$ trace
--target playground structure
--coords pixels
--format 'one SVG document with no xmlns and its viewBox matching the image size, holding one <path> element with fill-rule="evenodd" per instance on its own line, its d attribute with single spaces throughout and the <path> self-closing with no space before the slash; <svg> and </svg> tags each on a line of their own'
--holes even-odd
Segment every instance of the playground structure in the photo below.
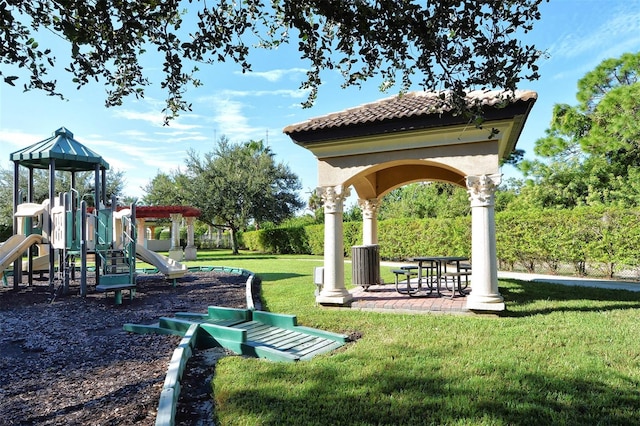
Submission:
<svg viewBox="0 0 640 426">
<path fill-rule="evenodd" d="M 0 246 L 0 275 L 6 284 L 6 271 L 13 265 L 12 271 L 15 289 L 22 280 L 22 272 L 27 271 L 29 284 L 33 283 L 34 272 L 48 272 L 49 285 L 52 292 L 57 291 L 64 294 L 69 291 L 69 283 L 76 280 L 76 273 L 80 274 L 80 294 L 84 297 L 87 293 L 88 256 L 93 254 L 96 286 L 97 291 L 114 292 L 117 304 L 122 302 L 122 290 L 129 290 L 132 298 L 136 287 L 136 258 L 153 265 L 168 278 L 174 280 L 183 276 L 188 268 L 177 261 L 150 251 L 137 242 L 136 211 L 135 203 L 124 209 L 117 209 L 115 197 L 108 204 L 106 198 L 106 171 L 110 167 L 102 158 L 75 140 L 69 130 L 61 127 L 49 138 L 11 154 L 11 159 L 14 163 L 13 209 L 14 213 L 13 236 Z M 33 169 L 49 169 L 49 198 L 40 204 L 33 202 Z M 76 172 L 94 171 L 94 190 L 92 194 L 80 195 L 76 188 Z M 71 172 L 71 186 L 67 192 L 55 194 L 56 171 Z M 20 186 L 20 167 L 27 167 L 29 177 L 25 202 Z M 91 195 L 94 206 L 88 206 L 85 197 Z M 21 260 L 25 251 L 28 255 L 26 261 Z M 32 248 L 37 248 L 36 254 Z"/>
</svg>

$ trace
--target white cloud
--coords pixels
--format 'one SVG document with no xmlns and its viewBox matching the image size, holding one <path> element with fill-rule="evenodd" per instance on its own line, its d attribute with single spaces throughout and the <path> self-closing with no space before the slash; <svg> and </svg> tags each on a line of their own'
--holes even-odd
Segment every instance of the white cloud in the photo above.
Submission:
<svg viewBox="0 0 640 426">
<path fill-rule="evenodd" d="M 145 191 L 142 188 L 146 186 L 151 180 L 151 179 L 144 178 L 140 177 L 131 179 L 127 174 L 126 180 L 126 184 L 123 192 L 127 195 L 133 197 L 141 199 L 145 195 Z"/>
<path fill-rule="evenodd" d="M 260 72 L 247 72 L 243 73 L 239 71 L 234 73 L 240 75 L 240 74 L 245 75 L 249 77 L 253 77 L 262 78 L 270 82 L 276 82 L 287 76 L 292 75 L 304 74 L 308 70 L 301 68 L 291 68 L 289 69 L 276 69 L 268 71 Z"/>
<path fill-rule="evenodd" d="M 215 133 L 221 135 L 226 135 L 231 141 L 246 140 L 254 138 L 261 130 L 251 126 L 248 119 L 244 113 L 246 105 L 241 102 L 227 98 L 214 98 L 212 102 L 214 113 L 212 121 L 215 123 L 216 127 Z"/>
<path fill-rule="evenodd" d="M 159 127 L 183 130 L 188 130 L 202 127 L 201 125 L 195 124 L 186 124 L 182 122 L 186 119 L 196 119 L 200 118 L 198 115 L 185 113 L 182 114 L 178 117 L 170 121 L 168 126 L 164 126 L 164 115 L 158 111 L 147 111 L 145 112 L 128 109 L 118 109 L 114 111 L 114 116 L 117 118 L 136 121 L 142 121 L 154 127 Z"/>
<path fill-rule="evenodd" d="M 630 9 L 616 11 L 616 15 L 612 18 L 595 27 L 584 25 L 580 28 L 571 28 L 549 49 L 552 56 L 560 58 L 574 58 L 584 54 L 592 54 L 610 46 L 606 51 L 610 52 L 611 57 L 615 57 L 631 48 L 637 48 L 640 12 Z M 601 62 L 605 57 L 602 53 L 595 63 Z M 601 2 L 600 6 L 607 7 L 607 2 Z M 597 10 L 591 10 L 594 15 L 598 14 Z"/>
<path fill-rule="evenodd" d="M 159 137 L 153 140 L 159 143 L 169 144 L 195 141 L 196 142 L 209 140 L 212 138 L 199 131 L 198 132 L 190 131 L 191 132 L 183 131 L 176 131 L 174 132 L 170 131 L 165 133 L 155 133 Z"/>
<path fill-rule="evenodd" d="M 111 168 L 125 171 L 129 175 L 130 171 L 134 174 L 141 169 L 147 169 L 143 172 L 148 175 L 149 169 L 170 171 L 177 168 L 184 156 L 184 151 L 178 155 L 174 152 L 167 154 L 161 150 L 154 144 L 133 144 L 125 140 L 121 142 L 101 137 L 97 135 L 92 135 L 86 138 L 87 144 L 98 148 L 104 158 L 109 164 Z"/>
<path fill-rule="evenodd" d="M 149 135 L 145 132 L 138 130 L 125 130 L 118 133 L 121 135 L 129 139 L 143 140 L 147 140 L 148 136 Z"/>
<path fill-rule="evenodd" d="M 257 97 L 276 96 L 288 98 L 299 99 L 306 97 L 310 90 L 294 89 L 296 90 L 286 89 L 280 89 L 278 90 L 224 90 L 212 95 L 198 97 L 196 100 L 199 104 L 208 104 L 217 102 L 219 99 L 238 98 Z"/>
<path fill-rule="evenodd" d="M 302 98 L 307 96 L 310 90 L 308 89 L 298 89 L 294 90 L 286 89 L 279 90 L 260 90 L 248 92 L 244 91 L 240 92 L 228 91 L 229 95 L 244 96 L 255 96 L 259 97 L 266 96 L 276 96 L 292 98 Z"/>
<path fill-rule="evenodd" d="M 161 127 L 164 122 L 164 118 L 162 114 L 158 112 L 153 111 L 147 112 L 136 111 L 128 109 L 118 109 L 114 111 L 114 116 L 118 118 L 129 120 L 142 121 L 152 125 L 153 126 Z"/>
<path fill-rule="evenodd" d="M 36 134 L 10 129 L 3 129 L 0 133 L 0 140 L 2 147 L 2 151 L 7 150 L 9 153 L 29 146 L 48 137 L 41 134 Z"/>
</svg>

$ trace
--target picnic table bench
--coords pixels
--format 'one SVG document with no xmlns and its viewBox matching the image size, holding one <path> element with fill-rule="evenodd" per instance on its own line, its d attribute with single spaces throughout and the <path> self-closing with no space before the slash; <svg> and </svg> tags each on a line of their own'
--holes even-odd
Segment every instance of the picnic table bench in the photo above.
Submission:
<svg viewBox="0 0 640 426">
<path fill-rule="evenodd" d="M 411 283 L 411 277 L 418 277 L 418 265 L 405 265 L 397 269 L 393 269 L 392 272 L 395 276 L 395 287 L 397 292 L 401 294 L 405 294 L 412 295 L 419 291 L 419 287 L 412 288 Z M 401 280 L 400 282 L 401 277 L 404 277 L 406 285 L 406 289 L 400 290 Z"/>
</svg>

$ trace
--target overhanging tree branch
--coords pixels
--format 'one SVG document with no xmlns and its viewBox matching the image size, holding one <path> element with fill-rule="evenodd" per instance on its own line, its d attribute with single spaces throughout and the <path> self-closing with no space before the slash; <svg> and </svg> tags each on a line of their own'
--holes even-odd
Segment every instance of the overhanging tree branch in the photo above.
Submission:
<svg viewBox="0 0 640 426">
<path fill-rule="evenodd" d="M 310 92 L 304 106 L 312 105 L 321 84 L 323 70 L 337 69 L 344 78 L 343 87 L 354 86 L 377 76 L 382 77 L 381 88 L 388 89 L 398 84 L 401 92 L 416 82 L 428 90 L 451 89 L 455 92 L 484 88 L 514 90 L 520 81 L 538 79 L 536 62 L 542 53 L 533 46 L 523 45 L 515 38 L 519 31 L 526 34 L 540 18 L 539 6 L 544 0 L 343 0 L 256 0 L 207 2 L 202 0 L 134 1 L 110 0 L 39 0 L 35 1 L 5 0 L 0 3 L 0 56 L 2 63 L 9 66 L 0 72 L 6 84 L 23 83 L 24 90 L 41 90 L 50 95 L 62 96 L 57 81 L 49 77 L 49 72 L 60 60 L 70 62 L 65 68 L 79 88 L 93 81 L 101 81 L 107 88 L 106 106 L 120 105 L 127 96 L 141 97 L 151 83 L 140 60 L 155 51 L 163 56 L 161 88 L 166 92 L 165 113 L 168 119 L 191 108 L 183 96 L 190 85 L 199 86 L 196 63 L 237 62 L 245 72 L 251 69 L 249 58 L 252 48 L 273 48 L 297 38 L 300 59 L 308 64 L 308 72 L 300 87 Z M 44 28 L 68 41 L 68 51 L 54 51 L 45 45 Z M 462 102 L 457 107 L 466 108 Z"/>
</svg>

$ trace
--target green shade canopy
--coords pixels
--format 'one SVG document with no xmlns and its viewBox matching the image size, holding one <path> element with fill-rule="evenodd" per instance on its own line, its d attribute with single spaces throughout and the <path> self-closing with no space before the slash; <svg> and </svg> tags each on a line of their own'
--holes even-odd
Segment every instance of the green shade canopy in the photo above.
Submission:
<svg viewBox="0 0 640 426">
<path fill-rule="evenodd" d="M 103 158 L 74 139 L 72 132 L 62 126 L 54 132 L 53 136 L 10 154 L 10 160 L 26 167 L 43 169 L 47 169 L 52 159 L 55 159 L 55 169 L 72 172 L 83 171 L 93 171 L 97 165 L 106 170 L 109 169 L 109 165 Z"/>
</svg>

